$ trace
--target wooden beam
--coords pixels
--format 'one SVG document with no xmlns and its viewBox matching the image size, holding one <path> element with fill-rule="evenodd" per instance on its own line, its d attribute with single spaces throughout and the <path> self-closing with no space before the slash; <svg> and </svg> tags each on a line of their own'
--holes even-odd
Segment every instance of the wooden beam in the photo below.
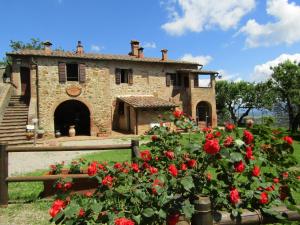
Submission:
<svg viewBox="0 0 300 225">
<path fill-rule="evenodd" d="M 56 175 L 51 175 L 33 176 L 17 176 L 7 177 L 6 180 L 8 182 L 33 182 L 42 181 L 57 180 L 61 178 L 72 178 L 74 179 L 87 178 L 91 177 L 87 174 L 60 174 Z"/>
<path fill-rule="evenodd" d="M 6 151 L 7 145 L 6 143 L 0 143 L 0 206 L 3 207 L 7 207 L 8 205 L 8 184 L 6 180 L 8 176 L 8 152 Z"/>
</svg>

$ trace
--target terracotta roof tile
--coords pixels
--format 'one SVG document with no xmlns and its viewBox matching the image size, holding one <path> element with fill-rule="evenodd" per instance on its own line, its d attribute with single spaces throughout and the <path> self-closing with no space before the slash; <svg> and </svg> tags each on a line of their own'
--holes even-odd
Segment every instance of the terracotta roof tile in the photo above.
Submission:
<svg viewBox="0 0 300 225">
<path fill-rule="evenodd" d="M 49 57 L 70 58 L 86 59 L 101 60 L 115 60 L 128 61 L 145 62 L 149 62 L 170 63 L 180 64 L 193 65 L 200 65 L 198 64 L 199 63 L 176 60 L 165 60 L 163 61 L 159 58 L 149 58 L 151 57 L 138 58 L 134 56 L 126 55 L 122 55 L 100 54 L 95 54 L 91 53 L 77 54 L 73 52 L 67 51 L 59 51 L 57 50 L 53 51 L 49 54 L 48 54 L 43 50 L 35 50 L 25 49 L 20 51 L 7 53 L 8 56 L 36 56 Z"/>
<path fill-rule="evenodd" d="M 167 108 L 176 107 L 176 105 L 174 103 L 167 101 L 163 99 L 152 96 L 126 96 L 122 97 L 118 97 L 118 99 L 130 105 L 135 108 Z"/>
</svg>

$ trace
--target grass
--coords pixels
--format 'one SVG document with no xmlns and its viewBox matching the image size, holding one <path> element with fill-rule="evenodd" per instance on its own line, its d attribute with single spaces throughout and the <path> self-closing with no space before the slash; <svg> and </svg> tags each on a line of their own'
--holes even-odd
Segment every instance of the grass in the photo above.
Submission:
<svg viewBox="0 0 300 225">
<path fill-rule="evenodd" d="M 43 188 L 43 184 L 40 182 L 23 182 L 19 183 L 9 183 L 9 197 L 10 201 L 15 204 L 9 204 L 9 208 L 0 208 L 0 225 L 18 224 L 19 225 L 43 225 L 50 224 L 48 211 L 52 203 L 51 201 L 40 200 L 39 195 Z M 81 156 L 80 158 L 85 158 L 88 162 L 95 161 L 105 162 L 104 161 L 110 162 L 131 161 L 131 150 L 129 149 L 127 150 L 112 150 L 96 153 L 92 153 Z M 297 159 L 300 166 L 300 138 L 296 138 L 293 145 L 295 150 L 294 155 Z M 182 144 L 189 142 L 189 138 L 194 141 L 199 141 L 199 136 L 196 134 L 188 135 L 184 134 L 182 138 Z M 44 174 L 47 170 L 41 170 L 30 173 L 27 173 L 24 175 L 37 176 Z M 294 193 L 299 205 L 300 203 L 300 193 Z M 145 146 L 141 146 L 141 150 L 145 148 Z"/>
</svg>

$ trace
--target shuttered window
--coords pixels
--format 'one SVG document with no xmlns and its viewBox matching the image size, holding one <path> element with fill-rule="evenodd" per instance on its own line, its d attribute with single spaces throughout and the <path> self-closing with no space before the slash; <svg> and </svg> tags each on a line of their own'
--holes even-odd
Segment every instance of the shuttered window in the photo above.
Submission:
<svg viewBox="0 0 300 225">
<path fill-rule="evenodd" d="M 58 65 L 58 69 L 59 81 L 61 83 L 65 83 L 67 79 L 66 78 L 66 63 L 62 62 L 61 61 Z"/>
<path fill-rule="evenodd" d="M 170 86 L 171 82 L 171 74 L 166 74 L 166 86 Z"/>
<path fill-rule="evenodd" d="M 132 85 L 133 83 L 133 74 L 132 69 L 129 69 L 128 72 L 128 84 Z"/>
<path fill-rule="evenodd" d="M 85 64 L 79 64 L 79 81 L 80 83 L 84 83 L 86 80 L 86 72 L 85 67 L 86 69 Z"/>
<path fill-rule="evenodd" d="M 115 82 L 116 84 L 120 84 L 121 82 L 121 69 L 117 68 L 116 67 L 115 74 Z"/>
<path fill-rule="evenodd" d="M 131 85 L 133 84 L 133 73 L 132 69 L 124 69 L 116 68 L 115 73 L 115 80 L 116 84 L 125 83 L 127 83 Z"/>
</svg>

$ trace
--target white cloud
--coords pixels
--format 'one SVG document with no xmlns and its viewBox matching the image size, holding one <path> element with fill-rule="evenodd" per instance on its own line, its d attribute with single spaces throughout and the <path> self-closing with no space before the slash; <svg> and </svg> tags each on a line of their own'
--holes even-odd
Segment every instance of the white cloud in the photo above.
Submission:
<svg viewBox="0 0 300 225">
<path fill-rule="evenodd" d="M 184 54 L 183 57 L 180 58 L 180 60 L 191 62 L 199 63 L 200 64 L 204 66 L 205 65 L 209 64 L 212 60 L 213 58 L 210 56 L 192 56 L 194 55 L 187 53 L 189 54 Z"/>
<path fill-rule="evenodd" d="M 142 46 L 145 48 L 156 48 L 157 47 L 155 42 L 144 42 Z"/>
<path fill-rule="evenodd" d="M 94 52 L 100 52 L 103 48 L 103 47 L 98 45 L 92 44 L 91 47 L 91 51 Z"/>
<path fill-rule="evenodd" d="M 253 74 L 251 76 L 251 80 L 254 81 L 263 81 L 267 79 L 271 76 L 272 72 L 273 71 L 269 68 L 271 67 L 274 67 L 278 65 L 279 63 L 283 63 L 284 61 L 289 60 L 293 62 L 296 61 L 298 64 L 300 61 L 300 54 L 283 54 L 278 57 L 265 63 L 258 65 L 257 64 L 254 68 Z"/>
<path fill-rule="evenodd" d="M 241 19 L 255 7 L 255 0 L 227 0 L 225 1 L 215 0 L 165 0 L 162 5 L 167 9 L 169 21 L 161 26 L 168 33 L 172 35 L 183 35 L 186 31 L 199 32 L 216 27 L 226 30 L 236 27 Z M 182 15 L 179 15 L 178 8 L 182 11 Z"/>
<path fill-rule="evenodd" d="M 221 78 L 216 80 L 226 80 L 230 81 L 237 82 L 241 81 L 242 79 L 240 75 L 241 74 L 236 73 L 234 74 L 227 72 L 229 71 L 223 70 L 219 70 L 218 73 L 219 71 L 219 75 L 221 75 Z"/>
<path fill-rule="evenodd" d="M 300 41 L 300 5 L 298 5 L 294 2 L 288 2 L 288 0 L 267 0 L 267 14 L 274 17 L 275 22 L 271 22 L 264 24 L 260 24 L 253 19 L 249 20 L 246 25 L 241 28 L 238 33 L 242 33 L 247 36 L 246 41 L 246 47 L 253 47 L 266 46 L 277 45 L 283 43 L 288 44 L 292 44 Z"/>
</svg>

